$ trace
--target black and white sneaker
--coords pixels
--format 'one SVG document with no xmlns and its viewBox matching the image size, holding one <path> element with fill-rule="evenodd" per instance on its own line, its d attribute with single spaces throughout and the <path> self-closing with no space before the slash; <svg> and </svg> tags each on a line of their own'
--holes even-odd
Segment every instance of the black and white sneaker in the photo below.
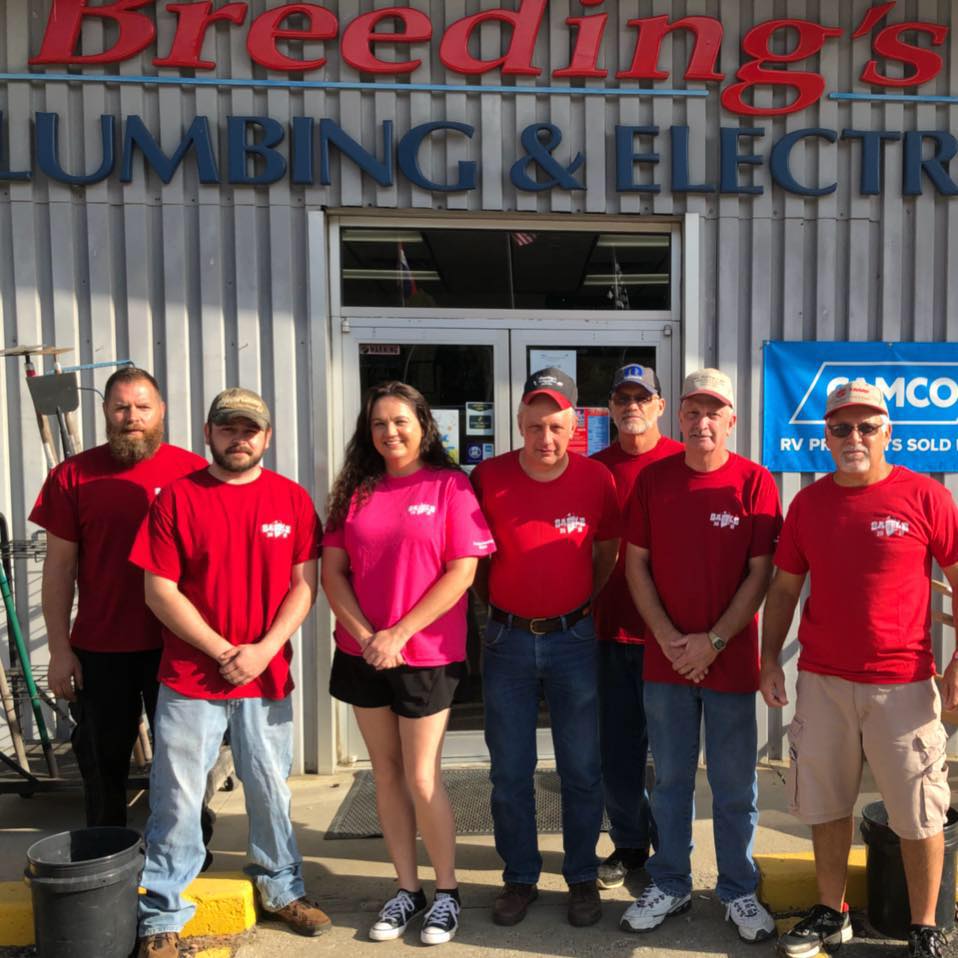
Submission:
<svg viewBox="0 0 958 958">
<path fill-rule="evenodd" d="M 945 934 L 941 929 L 931 926 L 911 925 L 909 931 L 908 941 L 909 945 L 909 958 L 942 958 L 947 941 Z"/>
<path fill-rule="evenodd" d="M 599 888 L 606 890 L 621 887 L 630 873 L 644 866 L 649 856 L 649 850 L 645 848 L 616 848 L 598 867 L 597 881 Z"/>
<path fill-rule="evenodd" d="M 389 941 L 400 937 L 411 920 L 426 910 L 427 902 L 426 897 L 422 889 L 416 892 L 411 892 L 400 888 L 396 895 L 389 899 L 382 908 L 376 922 L 369 930 L 369 938 L 374 941 Z"/>
<path fill-rule="evenodd" d="M 778 944 L 779 951 L 788 958 L 811 958 L 823 950 L 831 955 L 853 937 L 851 921 L 848 912 L 839 912 L 822 904 L 816 904 L 791 930 L 780 937 Z"/>
<path fill-rule="evenodd" d="M 454 937 L 458 929 L 461 906 L 459 900 L 447 892 L 437 891 L 432 905 L 425 916 L 421 932 L 421 940 L 424 944 L 431 945 L 440 944 L 448 942 Z"/>
</svg>

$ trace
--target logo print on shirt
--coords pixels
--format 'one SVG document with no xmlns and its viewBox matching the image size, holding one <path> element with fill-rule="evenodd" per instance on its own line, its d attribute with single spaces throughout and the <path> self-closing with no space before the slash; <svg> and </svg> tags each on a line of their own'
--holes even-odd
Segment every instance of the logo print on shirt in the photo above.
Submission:
<svg viewBox="0 0 958 958">
<path fill-rule="evenodd" d="M 162 487 L 157 486 L 154 490 L 154 496 L 158 496 L 162 490 Z"/>
<path fill-rule="evenodd" d="M 586 518 L 570 514 L 565 517 L 554 520 L 554 526 L 563 535 L 579 532 L 583 532 L 587 526 Z"/>
<path fill-rule="evenodd" d="M 484 551 L 490 548 L 494 545 L 494 539 L 487 539 L 489 540 L 474 541 L 473 546 L 477 549 Z"/>
<path fill-rule="evenodd" d="M 266 523 L 262 525 L 261 530 L 265 537 L 272 539 L 284 539 L 289 537 L 292 531 L 291 526 L 277 520 L 270 523 Z"/>
<path fill-rule="evenodd" d="M 425 503 L 418 503 L 420 504 L 409 505 L 408 510 L 409 514 L 415 516 L 431 516 L 436 514 L 436 505 Z"/>
<path fill-rule="evenodd" d="M 724 510 L 722 513 L 711 513 L 710 517 L 710 521 L 713 526 L 717 528 L 727 528 L 734 529 L 738 527 L 740 523 L 740 517 L 733 515 Z"/>
<path fill-rule="evenodd" d="M 909 533 L 909 523 L 889 516 L 882 520 L 877 520 L 872 522 L 870 527 L 872 532 L 879 538 L 902 537 Z"/>
</svg>

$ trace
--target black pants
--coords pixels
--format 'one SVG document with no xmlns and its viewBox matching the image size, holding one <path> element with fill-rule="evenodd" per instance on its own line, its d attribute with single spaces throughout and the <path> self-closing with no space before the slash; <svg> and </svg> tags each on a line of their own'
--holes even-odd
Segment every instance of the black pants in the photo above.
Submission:
<svg viewBox="0 0 958 958">
<path fill-rule="evenodd" d="M 73 649 L 82 667 L 83 685 L 69 709 L 76 723 L 71 740 L 84 784 L 87 826 L 126 826 L 127 816 L 126 790 L 132 752 L 137 735 L 140 716 L 143 708 L 152 724 L 158 695 L 157 674 L 161 651 L 102 653 Z"/>
</svg>

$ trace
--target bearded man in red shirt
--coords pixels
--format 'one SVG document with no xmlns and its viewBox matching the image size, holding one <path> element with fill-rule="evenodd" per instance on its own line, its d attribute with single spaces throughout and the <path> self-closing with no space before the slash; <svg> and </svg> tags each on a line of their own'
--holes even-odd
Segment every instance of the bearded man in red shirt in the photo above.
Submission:
<svg viewBox="0 0 958 958">
<path fill-rule="evenodd" d="M 885 399 L 879 388 L 857 379 L 834 388 L 826 400 L 825 437 L 837 470 L 798 492 L 790 507 L 775 558 L 777 571 L 767 597 L 763 627 L 761 689 L 768 706 L 780 708 L 788 704 L 780 654 L 806 578 L 811 575 L 811 592 L 803 607 L 798 637 L 801 647 L 795 716 L 789 728 L 792 812 L 812 828 L 819 901 L 796 927 L 780 938 L 780 950 L 789 958 L 802 958 L 836 948 L 853 936 L 844 898 L 855 802 L 860 788 L 863 755 L 867 759 L 887 809 L 889 826 L 899 836 L 911 911 L 909 950 L 912 958 L 940 958 L 945 940 L 935 918 L 944 854 L 943 830 L 950 801 L 941 708 L 930 636 L 930 559 L 936 559 L 953 589 L 958 592 L 958 510 L 950 493 L 940 483 L 884 459 L 892 435 Z M 945 673 L 942 693 L 947 707 L 958 705 L 958 662 L 953 658 Z"/>
</svg>

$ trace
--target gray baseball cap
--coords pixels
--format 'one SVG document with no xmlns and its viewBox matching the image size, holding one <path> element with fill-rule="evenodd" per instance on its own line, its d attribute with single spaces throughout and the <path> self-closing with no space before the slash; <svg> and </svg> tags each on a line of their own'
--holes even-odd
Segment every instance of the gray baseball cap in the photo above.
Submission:
<svg viewBox="0 0 958 958">
<path fill-rule="evenodd" d="M 633 363 L 619 368 L 614 375 L 611 390 L 614 394 L 616 389 L 625 384 L 633 384 L 641 386 L 651 394 L 661 396 L 661 388 L 659 380 L 654 370 L 650 367 Z"/>
</svg>

